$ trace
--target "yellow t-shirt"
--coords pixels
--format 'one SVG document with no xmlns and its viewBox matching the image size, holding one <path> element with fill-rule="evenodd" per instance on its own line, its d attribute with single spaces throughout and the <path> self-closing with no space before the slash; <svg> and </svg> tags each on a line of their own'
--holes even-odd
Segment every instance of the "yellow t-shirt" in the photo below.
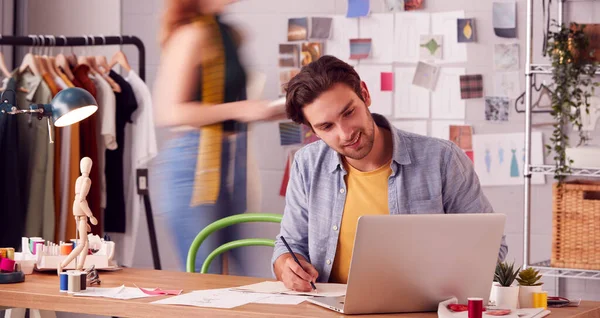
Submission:
<svg viewBox="0 0 600 318">
<path fill-rule="evenodd" d="M 347 283 L 347 281 L 358 219 L 361 215 L 385 215 L 389 214 L 388 200 L 388 179 L 392 172 L 390 165 L 391 161 L 373 171 L 365 172 L 361 172 L 345 162 L 344 165 L 348 173 L 346 177 L 347 191 L 346 199 L 342 219 L 339 228 L 339 236 L 335 258 L 332 266 L 332 270 L 329 281 L 333 283 Z"/>
</svg>

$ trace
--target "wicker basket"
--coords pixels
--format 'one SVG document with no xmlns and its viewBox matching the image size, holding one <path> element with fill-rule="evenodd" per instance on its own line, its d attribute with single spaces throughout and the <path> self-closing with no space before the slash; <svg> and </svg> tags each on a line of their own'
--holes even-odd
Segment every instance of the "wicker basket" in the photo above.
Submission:
<svg viewBox="0 0 600 318">
<path fill-rule="evenodd" d="M 578 181 L 565 183 L 560 188 L 556 182 L 553 187 L 553 242 L 551 260 L 552 267 L 594 270 L 600 270 L 600 183 Z"/>
</svg>

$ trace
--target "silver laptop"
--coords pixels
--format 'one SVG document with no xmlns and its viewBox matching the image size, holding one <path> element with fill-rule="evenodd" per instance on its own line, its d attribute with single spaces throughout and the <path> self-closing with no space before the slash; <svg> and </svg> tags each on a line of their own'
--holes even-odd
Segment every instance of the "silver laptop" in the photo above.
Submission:
<svg viewBox="0 0 600 318">
<path fill-rule="evenodd" d="M 345 297 L 315 297 L 308 300 L 313 303 L 346 314 L 362 314 L 436 311 L 439 303 L 455 296 L 460 303 L 466 303 L 468 297 L 482 297 L 487 304 L 490 293 L 505 223 L 505 215 L 496 213 L 476 214 L 383 215 L 370 215 L 359 217 Z"/>
</svg>

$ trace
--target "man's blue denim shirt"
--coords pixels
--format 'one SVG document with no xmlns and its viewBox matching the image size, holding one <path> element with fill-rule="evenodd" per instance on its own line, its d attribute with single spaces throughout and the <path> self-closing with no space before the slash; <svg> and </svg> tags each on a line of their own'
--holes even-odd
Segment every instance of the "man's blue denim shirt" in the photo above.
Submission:
<svg viewBox="0 0 600 318">
<path fill-rule="evenodd" d="M 393 156 L 391 164 L 392 173 L 388 180 L 388 203 L 390 214 L 476 213 L 492 213 L 493 209 L 483 193 L 472 163 L 462 150 L 452 142 L 405 132 L 395 128 L 382 115 L 372 114 L 377 125 L 391 130 L 393 138 Z M 339 154 L 328 146 L 321 139 L 304 147 L 296 153 L 290 172 L 290 177 L 286 193 L 286 203 L 280 232 L 276 239 L 272 263 L 281 255 L 289 251 L 278 237 L 283 235 L 293 251 L 305 257 L 319 272 L 318 282 L 328 282 L 336 252 L 339 234 L 339 227 L 344 209 L 347 190 L 344 178 L 347 173 L 344 168 Z M 504 260 L 508 250 L 504 236 L 499 251 L 499 260 Z"/>
</svg>

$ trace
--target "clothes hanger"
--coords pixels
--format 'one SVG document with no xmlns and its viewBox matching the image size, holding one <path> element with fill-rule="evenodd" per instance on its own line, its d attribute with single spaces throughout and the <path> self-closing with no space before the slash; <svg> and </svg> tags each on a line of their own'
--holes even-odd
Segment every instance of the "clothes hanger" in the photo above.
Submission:
<svg viewBox="0 0 600 318">
<path fill-rule="evenodd" d="M 56 38 L 52 35 L 48 35 L 51 45 L 49 49 L 49 53 L 48 57 L 50 66 L 52 68 L 54 75 L 55 73 L 58 77 L 62 77 L 59 75 L 64 75 L 64 74 L 56 64 L 56 58 L 53 53 L 54 53 L 54 48 L 56 45 Z"/>
<path fill-rule="evenodd" d="M 116 92 L 120 93 L 121 91 L 121 87 L 111 78 L 100 70 L 96 61 L 95 57 L 90 54 L 90 56 L 88 56 L 88 60 L 93 69 L 97 72 L 97 76 L 102 76 L 110 85 L 113 91 Z M 95 40 L 94 37 L 90 35 L 90 37 L 92 41 L 92 46 L 96 45 L 95 44 Z"/>
<path fill-rule="evenodd" d="M 110 67 L 111 69 L 117 64 L 118 64 L 122 67 L 129 72 L 131 71 L 131 67 L 125 54 L 120 50 L 114 54 L 112 58 L 110 63 Z M 124 44 L 123 43 L 123 39 L 122 35 L 119 35 L 120 39 L 120 45 Z"/>
<path fill-rule="evenodd" d="M 90 67 L 90 71 L 94 73 L 94 71 L 91 67 L 89 63 L 89 61 L 85 55 L 86 55 L 86 51 L 88 44 L 88 39 L 86 35 L 83 35 L 84 38 L 85 36 L 85 46 L 82 48 L 83 52 L 80 56 L 77 57 L 77 65 L 88 65 L 86 66 Z"/>
<path fill-rule="evenodd" d="M 67 58 L 64 54 L 63 52 L 65 47 L 61 47 L 61 52 L 56 56 L 55 65 L 56 65 L 58 69 L 62 70 L 67 77 L 70 81 L 73 81 L 75 77 L 74 76 L 71 70 L 71 68 L 69 62 Z M 67 40 L 67 39 L 64 35 L 60 35 L 64 40 L 66 46 L 68 45 Z"/>
<path fill-rule="evenodd" d="M 48 69 L 46 61 L 44 60 L 42 55 L 44 50 L 45 40 L 41 35 L 37 35 L 38 38 L 39 36 L 39 42 L 38 53 L 34 55 L 38 63 L 38 65 L 40 72 L 42 76 L 48 73 Z"/>
<path fill-rule="evenodd" d="M 108 74 L 110 70 L 107 59 L 106 58 L 104 55 L 97 55 L 95 58 L 97 64 L 101 70 L 103 74 Z M 101 45 L 105 46 L 106 44 L 106 40 L 104 36 L 102 35 L 99 36 L 103 39 L 103 44 Z"/>
<path fill-rule="evenodd" d="M 4 76 L 5 77 L 10 77 L 11 75 L 11 74 L 8 69 L 5 62 L 4 55 L 2 51 L 0 51 L 0 70 Z M 2 37 L 0 34 L 0 38 Z"/>
<path fill-rule="evenodd" d="M 24 72 L 28 69 L 34 74 L 38 76 L 40 76 L 40 71 L 37 62 L 33 54 L 33 48 L 37 43 L 37 38 L 32 35 L 28 35 L 32 39 L 34 43 L 30 48 L 29 52 L 24 56 L 22 62 L 19 67 L 18 72 L 18 74 L 22 74 Z"/>
<path fill-rule="evenodd" d="M 46 46 L 46 36 L 39 35 L 41 36 L 43 40 L 43 44 L 45 47 L 41 50 L 43 50 L 43 54 L 40 58 L 46 69 L 49 74 L 54 78 L 59 77 L 59 76 L 55 71 L 53 64 L 50 59 L 49 54 L 50 56 L 50 45 L 52 45 L 52 43 L 50 37 L 48 37 L 49 46 Z"/>
</svg>

